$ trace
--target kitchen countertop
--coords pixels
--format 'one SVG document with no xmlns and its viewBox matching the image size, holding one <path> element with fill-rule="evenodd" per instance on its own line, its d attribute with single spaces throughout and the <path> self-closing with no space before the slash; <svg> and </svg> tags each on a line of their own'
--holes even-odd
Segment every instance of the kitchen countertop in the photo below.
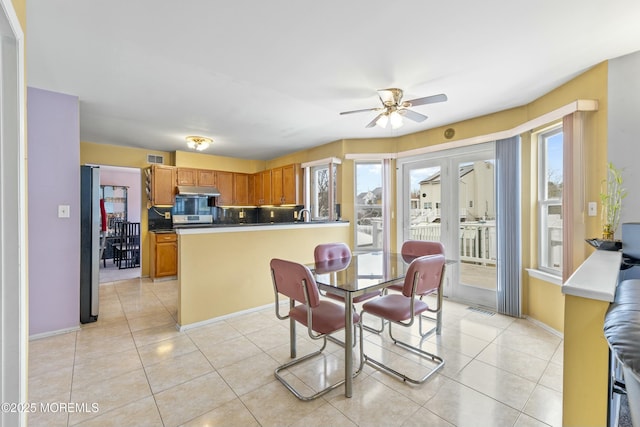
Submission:
<svg viewBox="0 0 640 427">
<path fill-rule="evenodd" d="M 213 233 L 247 231 L 257 231 L 267 229 L 282 229 L 301 228 L 312 227 L 316 228 L 325 227 L 348 226 L 350 221 L 317 221 L 301 222 L 275 223 L 255 223 L 233 224 L 209 224 L 205 226 L 201 225 L 193 226 L 177 226 L 173 229 L 179 234 L 198 234 Z"/>
</svg>

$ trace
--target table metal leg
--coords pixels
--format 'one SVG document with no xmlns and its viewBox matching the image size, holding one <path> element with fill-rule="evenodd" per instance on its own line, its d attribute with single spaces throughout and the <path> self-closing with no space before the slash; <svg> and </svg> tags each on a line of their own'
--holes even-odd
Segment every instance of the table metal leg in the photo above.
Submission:
<svg viewBox="0 0 640 427">
<path fill-rule="evenodd" d="M 347 292 L 345 296 L 345 396 L 349 398 L 352 397 L 352 386 L 353 378 L 352 374 L 353 360 L 352 358 L 353 354 L 353 345 L 354 341 L 353 330 L 353 298 L 351 293 Z"/>
</svg>

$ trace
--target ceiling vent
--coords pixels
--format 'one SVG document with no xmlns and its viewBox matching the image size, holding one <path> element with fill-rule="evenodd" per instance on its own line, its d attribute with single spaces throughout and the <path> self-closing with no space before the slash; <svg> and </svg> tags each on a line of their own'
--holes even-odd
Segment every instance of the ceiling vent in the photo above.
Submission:
<svg viewBox="0 0 640 427">
<path fill-rule="evenodd" d="M 154 164 L 163 164 L 164 162 L 164 157 L 160 155 L 148 154 L 147 155 L 147 163 Z"/>
</svg>

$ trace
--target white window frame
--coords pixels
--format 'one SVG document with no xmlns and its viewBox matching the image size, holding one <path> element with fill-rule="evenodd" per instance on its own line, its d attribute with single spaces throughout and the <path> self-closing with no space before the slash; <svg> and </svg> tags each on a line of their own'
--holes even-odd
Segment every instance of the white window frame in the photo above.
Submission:
<svg viewBox="0 0 640 427">
<path fill-rule="evenodd" d="M 538 270 L 542 271 L 555 276 L 562 277 L 562 251 L 560 251 L 560 267 L 556 268 L 546 265 L 543 261 L 549 259 L 550 239 L 550 233 L 547 223 L 548 211 L 551 206 L 560 206 L 561 210 L 563 209 L 562 198 L 547 198 L 547 178 L 546 174 L 547 168 L 546 140 L 551 137 L 563 132 L 562 123 L 558 123 L 537 133 L 538 157 L 538 234 L 537 238 L 538 242 L 538 261 L 537 266 Z"/>
<path fill-rule="evenodd" d="M 319 217 L 317 212 L 311 212 L 311 217 L 315 219 L 325 219 L 331 221 L 336 220 L 338 215 L 335 208 L 337 200 L 337 196 L 336 192 L 338 187 L 337 168 L 342 163 L 341 159 L 335 157 L 331 157 L 301 164 L 301 168 L 304 169 L 305 208 L 311 209 L 311 206 L 317 206 L 317 203 L 313 205 L 311 203 L 311 198 L 317 196 L 317 192 L 313 191 L 311 178 L 313 171 L 316 167 L 321 167 L 326 166 L 329 171 L 328 194 L 328 200 L 329 206 L 334 206 L 334 209 L 329 209 L 329 213 L 328 217 Z"/>
</svg>

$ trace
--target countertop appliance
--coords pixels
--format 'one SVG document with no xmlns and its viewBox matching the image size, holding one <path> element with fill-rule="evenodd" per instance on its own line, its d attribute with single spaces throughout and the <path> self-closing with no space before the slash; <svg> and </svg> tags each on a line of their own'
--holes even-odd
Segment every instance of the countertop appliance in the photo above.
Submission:
<svg viewBox="0 0 640 427">
<path fill-rule="evenodd" d="M 80 225 L 81 229 L 80 254 L 80 323 L 88 323 L 97 321 L 99 312 L 99 274 L 100 252 L 102 225 L 100 203 L 100 167 L 82 165 L 81 170 Z"/>
</svg>

